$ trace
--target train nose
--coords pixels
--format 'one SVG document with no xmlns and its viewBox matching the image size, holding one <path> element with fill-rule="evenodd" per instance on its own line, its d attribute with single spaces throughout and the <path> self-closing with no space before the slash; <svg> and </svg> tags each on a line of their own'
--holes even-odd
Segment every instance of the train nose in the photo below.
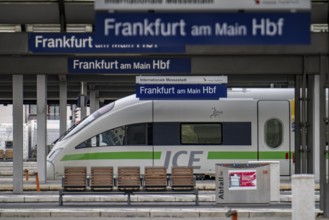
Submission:
<svg viewBox="0 0 329 220">
<path fill-rule="evenodd" d="M 54 180 L 55 178 L 55 167 L 51 161 L 47 161 L 47 179 L 50 180 Z"/>
</svg>

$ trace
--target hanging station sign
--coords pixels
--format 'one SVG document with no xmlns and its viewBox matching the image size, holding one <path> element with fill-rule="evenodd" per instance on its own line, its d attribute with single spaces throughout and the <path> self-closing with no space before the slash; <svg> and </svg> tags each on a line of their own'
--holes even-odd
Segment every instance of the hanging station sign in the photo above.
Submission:
<svg viewBox="0 0 329 220">
<path fill-rule="evenodd" d="M 142 100 L 217 100 L 222 97 L 227 97 L 227 76 L 170 76 L 136 76 L 136 97 Z"/>
<path fill-rule="evenodd" d="M 125 57 L 119 58 L 99 57 L 95 58 L 87 57 L 68 57 L 68 73 L 84 73 L 88 74 L 93 73 L 116 74 L 116 73 L 121 74 L 143 74 L 141 73 L 148 74 L 191 74 L 191 58 L 155 58 Z"/>
<path fill-rule="evenodd" d="M 293 44 L 310 44 L 310 12 L 304 12 L 296 13 L 284 12 L 276 13 L 272 12 L 264 13 L 262 12 L 256 13 L 116 13 L 98 12 L 96 15 L 96 28 L 95 37 L 99 43 L 102 42 L 110 45 L 125 45 L 134 48 L 139 47 L 144 44 L 152 45 L 157 48 L 166 48 L 190 45 L 254 45 Z"/>
<path fill-rule="evenodd" d="M 224 10 L 309 10 L 311 7 L 310 0 L 96 0 L 95 3 L 95 10 L 126 10 L 134 10 L 132 11 L 141 10 L 145 11 L 148 10 L 178 10 L 182 11 L 191 10 L 196 10 L 200 11 L 209 10 L 214 10 L 214 9 L 223 11 Z"/>
</svg>

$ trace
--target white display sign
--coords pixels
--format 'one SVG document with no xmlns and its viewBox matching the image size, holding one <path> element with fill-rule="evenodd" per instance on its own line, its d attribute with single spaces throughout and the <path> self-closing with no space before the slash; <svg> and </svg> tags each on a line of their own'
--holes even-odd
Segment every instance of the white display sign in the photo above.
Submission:
<svg viewBox="0 0 329 220">
<path fill-rule="evenodd" d="M 141 10 L 145 11 L 150 10 L 215 10 L 281 10 L 310 10 L 311 6 L 311 0 L 96 0 L 95 3 L 95 10 Z"/>
<path fill-rule="evenodd" d="M 220 84 L 227 83 L 227 76 L 136 76 L 136 83 L 139 84 Z"/>
</svg>

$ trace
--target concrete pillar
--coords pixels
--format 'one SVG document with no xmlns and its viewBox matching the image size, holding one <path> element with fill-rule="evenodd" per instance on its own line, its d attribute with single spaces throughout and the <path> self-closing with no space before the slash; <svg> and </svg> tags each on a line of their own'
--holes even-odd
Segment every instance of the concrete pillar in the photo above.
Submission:
<svg viewBox="0 0 329 220">
<path fill-rule="evenodd" d="M 292 220 L 315 220 L 315 205 L 314 184 L 314 175 L 310 174 L 297 174 L 292 176 Z"/>
<path fill-rule="evenodd" d="M 13 193 L 23 193 L 23 75 L 13 75 L 12 82 L 13 80 Z"/>
<path fill-rule="evenodd" d="M 98 109 L 99 109 L 99 102 L 96 96 L 97 94 L 98 93 L 94 90 L 90 90 L 90 114 L 94 112 Z"/>
<path fill-rule="evenodd" d="M 39 176 L 39 180 L 42 184 L 46 182 L 46 167 L 47 145 L 47 79 L 45 75 L 38 75 L 37 78 L 37 168 Z"/>
<path fill-rule="evenodd" d="M 82 120 L 86 117 L 87 113 L 87 105 L 86 101 L 88 100 L 86 100 L 87 94 L 87 83 L 83 82 L 81 82 L 81 89 L 80 104 L 81 116 L 81 120 Z"/>
<path fill-rule="evenodd" d="M 64 133 L 67 129 L 67 81 L 60 81 L 60 135 Z"/>
</svg>

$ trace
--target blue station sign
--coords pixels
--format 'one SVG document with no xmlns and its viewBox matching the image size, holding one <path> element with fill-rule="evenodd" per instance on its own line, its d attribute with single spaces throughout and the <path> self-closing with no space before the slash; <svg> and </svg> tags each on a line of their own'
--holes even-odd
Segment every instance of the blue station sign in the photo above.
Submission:
<svg viewBox="0 0 329 220">
<path fill-rule="evenodd" d="M 111 13 L 101 11 L 96 13 L 96 31 L 93 33 L 29 33 L 29 51 L 35 53 L 91 53 L 95 54 L 118 53 L 184 53 L 186 45 L 287 45 L 310 44 L 310 11 L 303 11 L 294 13 L 288 12 L 254 12 L 238 13 L 226 12 L 208 13 L 204 12 L 196 13 L 189 12 L 183 13 Z"/>
<path fill-rule="evenodd" d="M 148 44 L 158 48 L 185 45 L 204 45 L 208 44 L 217 45 L 253 45 L 294 44 L 310 44 L 310 12 L 306 11 L 293 13 L 287 12 L 219 13 L 125 13 L 96 12 L 96 38 L 98 43 L 106 43 L 131 46 L 137 47 L 143 44 Z"/>
<path fill-rule="evenodd" d="M 137 45 L 135 44 L 130 44 L 126 42 L 122 44 L 112 43 L 109 41 L 103 41 L 103 39 L 97 39 L 94 33 L 29 33 L 29 37 L 28 46 L 29 51 L 35 53 L 47 53 L 51 54 L 56 53 L 61 53 L 65 54 L 70 53 L 80 53 L 87 54 L 85 53 L 96 54 L 119 53 L 180 53 L 185 52 L 185 45 L 178 45 L 167 47 L 158 47 L 157 45 L 153 44 L 142 43 Z"/>
<path fill-rule="evenodd" d="M 136 97 L 142 100 L 217 100 L 222 97 L 227 97 L 227 77 L 205 77 L 185 76 L 187 77 L 179 76 L 137 76 L 136 79 Z"/>
<path fill-rule="evenodd" d="M 109 73 L 117 74 L 115 73 L 123 74 L 127 73 L 132 74 L 146 74 L 150 73 L 157 74 L 191 74 L 191 58 L 126 58 L 117 58 L 99 57 L 95 58 L 77 57 L 68 57 L 68 73 L 84 73 L 88 74 L 92 73 L 96 73 L 111 74 Z"/>
</svg>

